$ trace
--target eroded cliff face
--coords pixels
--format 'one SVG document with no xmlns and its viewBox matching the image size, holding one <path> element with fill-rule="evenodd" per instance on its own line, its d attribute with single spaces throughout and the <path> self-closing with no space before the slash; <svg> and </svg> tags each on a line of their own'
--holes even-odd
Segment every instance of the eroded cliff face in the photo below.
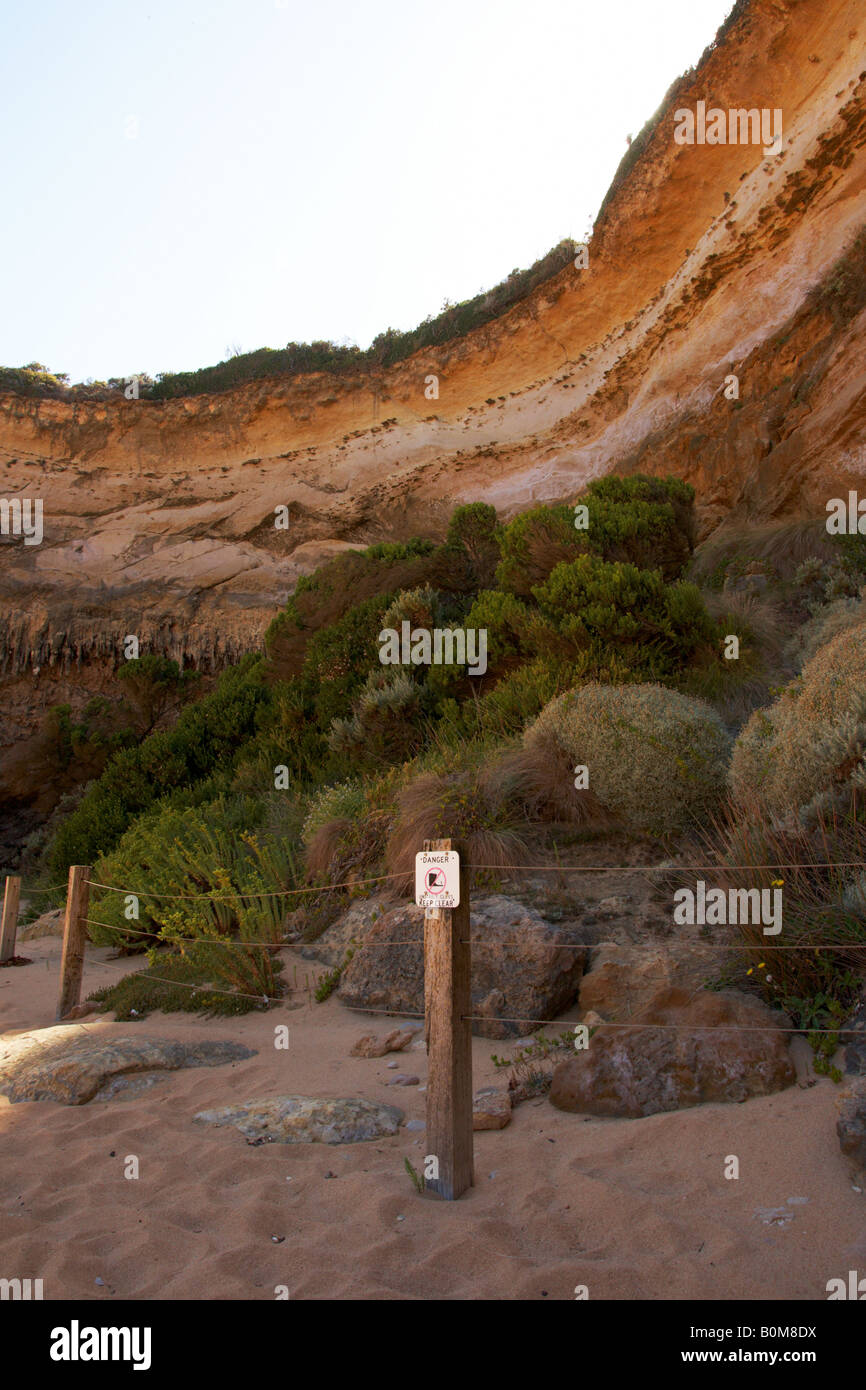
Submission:
<svg viewBox="0 0 866 1390">
<path fill-rule="evenodd" d="M 755 0 L 680 91 L 675 106 L 783 110 L 782 153 L 766 157 L 761 144 L 677 145 L 671 109 L 596 224 L 587 268 L 568 267 L 504 316 L 467 336 L 373 376 L 270 379 L 222 394 L 161 402 L 76 403 L 0 397 L 0 496 L 42 498 L 45 537 L 38 547 L 3 537 L 0 591 L 0 678 L 6 683 L 0 794 L 26 795 L 20 744 L 58 697 L 80 703 L 105 682 L 129 632 L 143 645 L 211 670 L 260 645 L 263 630 L 300 576 L 338 548 L 415 533 L 439 536 L 455 502 L 484 499 L 506 516 L 535 503 L 574 496 L 589 478 L 613 469 L 677 474 L 696 485 L 702 535 L 721 525 L 823 515 L 826 500 L 862 483 L 866 465 L 866 312 L 849 313 L 814 295 L 866 220 L 866 17 L 860 0 Z M 739 400 L 728 399 L 723 388 L 731 373 L 739 378 Z M 289 530 L 273 525 L 277 506 L 289 507 Z M 438 399 L 425 396 L 431 374 L 438 378 Z"/>
</svg>

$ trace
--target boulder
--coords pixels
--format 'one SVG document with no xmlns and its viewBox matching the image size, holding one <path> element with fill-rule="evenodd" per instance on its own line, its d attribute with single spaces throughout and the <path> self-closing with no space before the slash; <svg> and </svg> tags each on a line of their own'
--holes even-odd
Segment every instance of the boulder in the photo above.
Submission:
<svg viewBox="0 0 866 1390">
<path fill-rule="evenodd" d="M 416 1034 L 422 1029 L 423 1025 L 419 1023 L 407 1025 L 382 1037 L 371 1034 L 364 1035 L 352 1046 L 350 1057 L 379 1058 L 391 1052 L 402 1051 L 406 1049 Z"/>
<path fill-rule="evenodd" d="M 512 1102 L 508 1092 L 493 1088 L 485 1088 L 476 1094 L 473 1101 L 473 1131 L 480 1131 L 504 1128 L 511 1121 Z"/>
<path fill-rule="evenodd" d="M 47 911 L 43 913 L 25 926 L 19 926 L 17 936 L 19 940 L 30 940 L 50 936 L 62 936 L 64 927 L 65 910 L 61 908 Z"/>
<path fill-rule="evenodd" d="M 604 1116 L 637 1117 L 713 1102 L 738 1102 L 784 1089 L 797 1079 L 782 1026 L 785 1019 L 755 998 L 735 991 L 690 993 L 677 987 L 662 988 L 640 1016 L 640 1022 L 658 1027 L 601 1027 L 592 1037 L 589 1047 L 561 1063 L 555 1070 L 549 1100 L 560 1110 Z"/>
<path fill-rule="evenodd" d="M 855 1174 L 862 1180 L 866 1175 L 866 1092 L 852 1096 L 844 1102 L 836 1127 L 841 1152 L 850 1162 Z"/>
<path fill-rule="evenodd" d="M 0 1059 L 0 1090 L 11 1102 L 54 1100 L 67 1105 L 79 1105 L 101 1096 L 102 1087 L 106 1088 L 108 1098 L 117 1091 L 108 1084 L 117 1076 L 175 1070 L 186 1067 L 222 1065 L 256 1056 L 253 1050 L 233 1042 L 203 1041 L 184 1043 L 149 1037 L 111 1037 L 82 1034 L 80 1027 L 60 1026 L 17 1037 L 7 1044 Z"/>
<path fill-rule="evenodd" d="M 233 1125 L 253 1144 L 274 1143 L 315 1143 L 337 1144 L 363 1142 L 397 1133 L 404 1117 L 399 1109 L 360 1098 L 319 1099 L 300 1096 L 285 1096 L 253 1101 L 198 1113 L 194 1118 L 196 1123 L 218 1126 Z"/>
<path fill-rule="evenodd" d="M 491 1039 L 522 1036 L 534 1020 L 550 1021 L 575 1002 L 586 957 L 577 925 L 550 923 L 537 911 L 501 894 L 477 898 L 471 908 L 472 974 L 471 1011 L 485 1018 L 472 1024 L 474 1033 Z M 424 1012 L 423 909 L 408 904 L 387 912 L 371 926 L 341 978 L 338 996 L 348 1007 L 371 1008 L 419 1014 Z"/>
<path fill-rule="evenodd" d="M 582 1014 L 590 1011 L 609 1021 L 624 1021 L 636 1017 L 653 1004 L 662 989 L 677 987 L 693 992 L 701 990 L 703 980 L 718 967 L 718 953 L 701 943 L 689 943 L 689 949 L 673 953 L 663 946 L 604 942 L 592 951 L 589 967 L 580 984 L 579 1001 Z"/>
<path fill-rule="evenodd" d="M 395 906 L 394 900 L 380 895 L 357 901 L 323 932 L 318 939 L 301 947 L 299 952 L 303 958 L 318 961 L 330 968 L 342 966 L 349 951 L 358 947 L 371 927 L 385 912 L 393 910 Z"/>
</svg>

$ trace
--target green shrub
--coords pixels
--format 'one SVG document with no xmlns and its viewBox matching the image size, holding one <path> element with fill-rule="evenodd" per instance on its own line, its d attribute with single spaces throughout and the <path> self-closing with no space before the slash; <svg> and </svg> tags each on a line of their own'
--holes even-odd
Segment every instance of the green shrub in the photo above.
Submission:
<svg viewBox="0 0 866 1390">
<path fill-rule="evenodd" d="M 263 682 L 261 658 L 249 657 L 223 673 L 216 688 L 200 702 L 185 709 L 173 729 L 151 735 L 140 744 L 115 754 L 68 818 L 60 826 L 49 849 L 47 859 L 53 872 L 63 874 L 71 863 L 92 864 L 96 858 L 110 850 L 135 817 L 173 789 L 188 787 L 220 770 L 229 772 L 241 742 L 255 730 L 256 711 L 269 696 Z"/>
<path fill-rule="evenodd" d="M 840 633 L 862 625 L 866 620 L 866 599 L 849 597 L 838 599 L 818 608 L 814 615 L 797 633 L 793 645 L 799 668 L 813 658 L 821 648 Z"/>
<path fill-rule="evenodd" d="M 502 529 L 499 538 L 502 559 L 496 571 L 496 587 L 523 598 L 530 597 L 535 586 L 542 582 L 561 561 L 570 559 L 584 544 L 575 528 L 573 508 L 560 504 L 553 506 L 539 506 L 518 515 Z"/>
<path fill-rule="evenodd" d="M 384 616 L 394 601 L 395 594 L 373 595 L 350 609 L 337 621 L 315 633 L 309 642 L 302 674 L 316 687 L 312 702 L 313 717 L 319 728 L 326 734 L 333 719 L 343 716 L 361 690 L 368 675 L 380 668 L 378 635 L 382 629 Z"/>
<path fill-rule="evenodd" d="M 347 757 L 355 768 L 379 768 L 383 763 L 401 762 L 414 755 L 422 745 L 424 736 L 421 726 L 423 687 L 415 681 L 406 669 L 381 668 L 370 674 L 354 704 L 350 718 L 333 720 L 329 737 L 329 746 L 333 752 Z"/>
<path fill-rule="evenodd" d="M 642 570 L 630 564 L 609 563 L 587 553 L 570 562 L 559 564 L 545 583 L 532 589 L 543 615 L 563 640 L 563 655 L 572 657 L 587 652 L 602 662 L 612 654 L 620 657 L 635 671 L 657 678 L 673 674 L 718 635 L 696 587 L 688 583 L 665 584 L 660 571 Z"/>
<path fill-rule="evenodd" d="M 399 594 L 383 613 L 381 619 L 381 629 L 394 629 L 400 634 L 402 621 L 408 621 L 412 628 L 423 628 L 430 629 L 441 625 L 443 614 L 442 605 L 438 593 L 428 585 L 409 590 L 405 590 Z M 409 668 L 410 671 L 418 668 Z"/>
<path fill-rule="evenodd" d="M 497 590 L 487 590 L 479 593 L 465 617 L 464 626 L 468 629 L 485 630 L 487 634 L 487 666 L 489 675 L 496 675 L 512 669 L 528 657 L 534 655 L 538 645 L 540 624 L 537 615 L 513 594 Z M 446 675 L 454 675 L 453 669 Z"/>
<path fill-rule="evenodd" d="M 327 759 L 326 734 L 316 721 L 314 703 L 318 685 L 314 678 L 297 676 L 286 682 L 275 682 L 270 689 L 270 698 L 259 707 L 256 718 L 256 732 L 239 750 L 233 784 L 234 791 L 258 796 L 274 786 L 275 767 L 287 767 L 291 786 L 305 787 L 318 778 Z"/>
<path fill-rule="evenodd" d="M 213 988 L 212 973 L 206 963 L 161 950 L 147 968 L 135 970 L 118 981 L 96 990 L 87 997 L 100 1006 L 101 1011 L 114 1011 L 116 1021 L 125 1022 L 143 1018 L 152 1011 L 171 1012 L 198 1012 L 215 1016 L 236 1016 L 265 1007 L 263 999 L 247 997 L 248 991 L 218 990 Z M 278 978 L 283 969 L 282 961 L 272 961 L 273 980 L 267 998 L 275 999 L 284 992 L 285 986 Z"/>
<path fill-rule="evenodd" d="M 478 502 L 457 507 L 452 514 L 442 554 L 447 560 L 448 567 L 457 571 L 456 577 L 460 589 L 465 593 L 491 587 L 500 557 L 500 541 L 501 529 L 495 509 L 489 504 Z M 454 586 L 454 577 L 450 582 Z"/>
<path fill-rule="evenodd" d="M 298 881 L 291 846 L 280 835 L 262 835 L 268 808 L 265 798 L 222 796 L 199 807 L 176 805 L 170 800 L 138 817 L 112 851 L 96 862 L 93 879 L 121 891 L 94 890 L 93 919 L 103 925 L 90 927 L 94 942 L 139 950 L 149 938 L 167 939 L 164 929 L 179 900 L 189 899 L 190 920 L 225 934 L 239 934 L 246 939 L 278 939 L 286 901 L 277 895 Z M 138 917 L 127 917 L 129 893 L 139 897 Z"/>
<path fill-rule="evenodd" d="M 349 820 L 358 819 L 365 813 L 367 806 L 364 785 L 360 780 L 339 783 L 319 789 L 311 798 L 307 815 L 303 823 L 302 837 L 304 844 L 309 846 L 320 828 L 333 820 Z"/>
<path fill-rule="evenodd" d="M 464 701 L 461 705 L 454 699 L 443 700 L 440 710 L 437 731 L 446 742 L 457 742 L 469 738 L 487 738 L 492 735 L 507 738 L 522 732 L 528 722 L 556 695 L 577 685 L 583 676 L 579 664 L 561 662 L 540 657 L 514 669 L 477 700 Z M 620 677 L 627 680 L 627 673 Z"/>
<path fill-rule="evenodd" d="M 284 680 L 299 675 L 304 667 L 308 644 L 313 636 L 336 624 L 353 609 L 383 597 L 390 603 L 397 593 L 426 583 L 433 568 L 436 548 L 432 541 L 414 538 L 404 544 L 382 543 L 363 550 L 342 552 L 317 568 L 313 574 L 300 579 L 284 610 L 271 623 L 265 634 L 265 644 L 274 677 Z"/>
<path fill-rule="evenodd" d="M 610 475 L 592 482 L 581 500 L 588 510 L 588 528 L 583 534 L 589 551 L 608 561 L 630 563 L 640 568 L 660 569 L 665 579 L 671 581 L 681 576 L 689 562 L 694 547 L 695 525 L 693 509 L 695 490 L 688 484 L 672 477 L 662 478 L 640 475 L 624 476 Z"/>
<path fill-rule="evenodd" d="M 169 714 L 184 704 L 201 678 L 200 673 L 192 670 L 182 671 L 176 661 L 154 653 L 146 653 L 137 659 L 125 662 L 118 672 L 118 679 L 124 687 L 125 701 L 130 708 L 140 737 L 145 737 Z"/>
<path fill-rule="evenodd" d="M 677 832 L 714 814 L 724 798 L 730 740 L 719 717 L 707 704 L 656 685 L 628 685 L 613 687 L 590 684 L 554 699 L 524 734 L 524 746 L 543 760 L 555 757 L 569 769 L 588 767 L 589 789 L 603 807 L 630 829 L 655 834 Z"/>
</svg>

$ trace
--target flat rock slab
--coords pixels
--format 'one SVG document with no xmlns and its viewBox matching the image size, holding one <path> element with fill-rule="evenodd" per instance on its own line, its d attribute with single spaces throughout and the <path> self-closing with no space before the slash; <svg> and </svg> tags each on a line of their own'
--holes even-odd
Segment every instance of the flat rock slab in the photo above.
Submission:
<svg viewBox="0 0 866 1390">
<path fill-rule="evenodd" d="M 362 1142 L 396 1134 L 404 1118 L 403 1112 L 395 1107 L 372 1102 L 362 1098 L 317 1099 L 300 1096 L 286 1096 L 260 1100 L 198 1113 L 194 1118 L 196 1123 L 220 1126 L 233 1125 L 252 1143 L 315 1143 L 338 1144 Z"/>
<path fill-rule="evenodd" d="M 255 1056 L 255 1051 L 236 1043 L 225 1041 L 205 1041 L 185 1043 L 150 1037 L 98 1037 L 92 1034 L 82 1034 L 81 1028 L 60 1026 L 24 1035 L 11 1041 L 0 1056 L 0 1092 L 13 1102 L 51 1100 L 70 1105 L 82 1105 L 95 1098 L 110 1098 L 120 1089 L 109 1085 L 115 1077 L 175 1070 L 190 1067 L 223 1065 Z"/>
</svg>

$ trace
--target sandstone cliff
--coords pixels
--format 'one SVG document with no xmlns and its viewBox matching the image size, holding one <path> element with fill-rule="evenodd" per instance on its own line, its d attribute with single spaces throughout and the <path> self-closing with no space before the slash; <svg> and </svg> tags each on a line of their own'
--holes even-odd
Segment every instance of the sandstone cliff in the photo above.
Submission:
<svg viewBox="0 0 866 1390">
<path fill-rule="evenodd" d="M 866 313 L 838 263 L 866 221 L 866 20 L 860 0 L 754 0 L 676 94 L 677 107 L 782 108 L 783 152 L 766 159 L 761 145 L 678 145 L 669 108 L 597 221 L 587 269 L 568 267 L 499 319 L 437 350 L 425 351 L 377 375 L 262 380 L 231 392 L 166 401 L 76 402 L 0 396 L 0 459 L 5 497 L 43 498 L 45 535 L 39 547 L 5 536 L 0 584 L 0 671 L 4 692 L 2 794 L 26 795 L 23 750 L 45 708 L 61 699 L 80 703 L 103 684 L 126 633 L 137 633 L 144 649 L 159 650 L 212 670 L 256 646 L 296 579 L 337 548 L 415 532 L 436 536 L 455 502 L 483 498 L 507 515 L 534 503 L 574 495 L 591 476 L 613 469 L 678 474 L 696 485 L 703 535 L 719 526 L 823 514 L 826 499 L 862 482 L 866 461 L 863 343 Z M 739 378 L 739 400 L 727 399 L 722 388 L 730 373 Z M 289 530 L 274 529 L 274 508 L 289 507 Z M 438 400 L 424 397 L 429 375 L 438 377 Z"/>
</svg>

